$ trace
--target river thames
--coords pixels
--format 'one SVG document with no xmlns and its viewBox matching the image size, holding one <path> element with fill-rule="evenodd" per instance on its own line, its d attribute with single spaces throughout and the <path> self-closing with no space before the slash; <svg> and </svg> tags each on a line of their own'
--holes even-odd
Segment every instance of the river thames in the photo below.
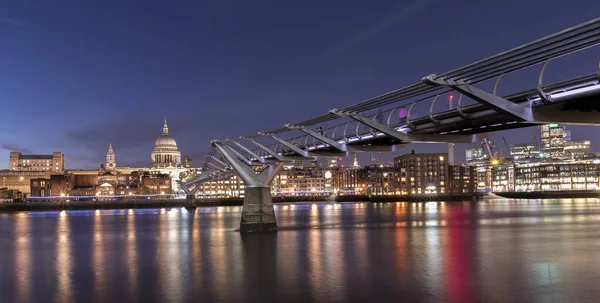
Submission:
<svg viewBox="0 0 600 303">
<path fill-rule="evenodd" d="M 0 213 L 0 297 L 2 302 L 367 302 L 597 302 L 600 292 L 600 199 L 516 200 L 499 199 L 476 202 L 380 203 L 330 203 L 280 204 L 275 206 L 280 229 L 277 233 L 242 235 L 234 230 L 239 226 L 241 207 L 202 207 L 192 213 L 182 209 L 157 209 Z"/>
</svg>

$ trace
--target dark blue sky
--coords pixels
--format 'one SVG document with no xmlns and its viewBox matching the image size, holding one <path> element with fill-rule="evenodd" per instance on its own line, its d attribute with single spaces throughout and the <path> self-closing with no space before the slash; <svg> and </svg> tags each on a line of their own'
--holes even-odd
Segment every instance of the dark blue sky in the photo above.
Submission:
<svg viewBox="0 0 600 303">
<path fill-rule="evenodd" d="M 126 1 L 122 0 L 84 1 L 56 1 L 0 0 L 0 94 L 3 130 L 0 134 L 0 167 L 7 167 L 8 151 L 19 150 L 30 153 L 65 152 L 69 168 L 95 168 L 103 161 L 109 142 L 113 143 L 119 165 L 149 165 L 154 140 L 160 135 L 163 117 L 168 119 L 171 132 L 184 155 L 191 155 L 199 165 L 211 139 L 232 137 L 274 128 L 410 84 L 431 73 L 440 73 L 596 17 L 600 11 L 600 1 L 488 1 L 484 0 L 348 1 Z M 576 75 L 593 72 L 600 56 L 597 50 L 568 64 Z M 535 128 L 502 133 L 514 143 L 530 140 L 535 136 Z M 588 137 L 595 139 L 600 133 L 596 127 L 574 127 L 573 139 Z M 417 151 L 445 151 L 444 145 L 413 145 Z M 464 159 L 464 145 L 457 148 L 457 159 Z M 530 81 L 524 88 L 533 88 L 537 79 L 535 74 Z"/>
</svg>

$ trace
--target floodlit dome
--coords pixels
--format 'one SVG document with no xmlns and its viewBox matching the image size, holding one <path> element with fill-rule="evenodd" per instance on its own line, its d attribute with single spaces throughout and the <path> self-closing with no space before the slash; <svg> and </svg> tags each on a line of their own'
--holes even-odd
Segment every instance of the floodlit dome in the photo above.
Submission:
<svg viewBox="0 0 600 303">
<path fill-rule="evenodd" d="M 165 118 L 162 135 L 155 141 L 155 146 L 153 151 L 151 154 L 152 163 L 153 167 L 170 166 L 176 166 L 180 165 L 180 153 L 178 150 L 177 144 L 174 138 L 171 137 L 168 132 L 168 126 Z"/>
</svg>

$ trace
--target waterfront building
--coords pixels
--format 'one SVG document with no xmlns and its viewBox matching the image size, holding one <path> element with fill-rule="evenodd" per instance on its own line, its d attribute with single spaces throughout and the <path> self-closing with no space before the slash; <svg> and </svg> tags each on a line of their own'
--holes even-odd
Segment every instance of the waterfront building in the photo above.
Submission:
<svg viewBox="0 0 600 303">
<path fill-rule="evenodd" d="M 34 170 L 30 171 L 0 170 L 0 187 L 4 188 L 8 190 L 13 190 L 21 192 L 25 196 L 30 195 L 30 182 L 32 179 L 43 178 L 49 178 L 52 173 L 51 171 L 36 171 Z"/>
<path fill-rule="evenodd" d="M 515 191 L 521 192 L 532 191 L 552 191 L 575 190 L 594 190 L 598 189 L 600 165 L 591 161 L 579 161 L 577 162 L 554 162 L 521 164 L 516 164 L 514 169 L 515 173 Z"/>
<path fill-rule="evenodd" d="M 245 186 L 242 180 L 236 175 L 232 175 L 231 177 L 225 179 L 214 181 L 208 181 L 201 184 L 199 189 L 196 194 L 197 198 L 244 198 L 244 190 Z"/>
<path fill-rule="evenodd" d="M 401 194 L 446 193 L 448 172 L 447 153 L 429 153 L 415 154 L 414 151 L 410 154 L 404 155 L 394 158 L 394 164 L 398 171 L 399 177 L 398 188 Z"/>
<path fill-rule="evenodd" d="M 368 169 L 360 167 L 352 167 L 350 168 L 341 168 L 334 173 L 333 174 L 333 185 L 334 191 L 336 191 L 340 194 L 367 194 L 368 174 Z"/>
<path fill-rule="evenodd" d="M 515 165 L 511 162 L 506 162 L 491 167 L 491 173 L 492 177 L 491 187 L 493 191 L 497 192 L 501 192 L 514 191 L 515 181 L 515 170 L 514 172 Z"/>
<path fill-rule="evenodd" d="M 448 193 L 456 194 L 473 193 L 477 192 L 477 176 L 476 167 L 472 166 L 458 165 L 449 165 L 448 174 Z"/>
<path fill-rule="evenodd" d="M 280 196 L 292 196 L 315 195 L 326 195 L 332 193 L 331 183 L 327 181 L 326 174 L 331 180 L 331 173 L 327 174 L 327 170 L 320 168 L 313 162 L 310 167 L 298 166 L 285 166 L 277 175 L 272 185 L 273 194 Z"/>
<path fill-rule="evenodd" d="M 367 194 L 372 195 L 392 195 L 396 193 L 396 188 L 397 170 L 394 166 L 384 165 L 370 165 L 365 167 L 367 171 L 367 177 L 368 181 L 367 186 Z"/>
<path fill-rule="evenodd" d="M 54 174 L 47 178 L 36 178 L 30 180 L 31 196 L 40 197 L 68 197 L 72 199 L 91 199 L 95 197 L 103 199 L 109 199 L 114 196 L 125 196 L 139 194 L 156 194 L 158 195 L 174 193 L 171 188 L 171 180 L 168 175 L 155 172 L 133 172 L 129 174 L 122 174 L 116 171 L 102 170 L 69 170 L 62 174 Z"/>
<path fill-rule="evenodd" d="M 62 173 L 65 168 L 65 158 L 63 153 L 59 152 L 55 152 L 50 155 L 26 155 L 19 152 L 10 152 L 9 159 L 9 169 L 12 171 L 49 171 L 55 173 Z"/>
</svg>

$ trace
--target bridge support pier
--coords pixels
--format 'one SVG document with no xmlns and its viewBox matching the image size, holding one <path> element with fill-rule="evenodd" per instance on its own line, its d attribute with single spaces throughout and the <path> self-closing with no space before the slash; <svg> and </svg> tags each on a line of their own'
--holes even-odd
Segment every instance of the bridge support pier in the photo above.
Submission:
<svg viewBox="0 0 600 303">
<path fill-rule="evenodd" d="M 187 194 L 186 197 L 185 207 L 188 208 L 195 208 L 197 207 L 196 202 L 195 195 L 193 194 Z"/>
<path fill-rule="evenodd" d="M 270 187 L 246 187 L 240 226 L 240 232 L 244 233 L 249 232 L 254 232 L 277 231 L 277 223 L 275 215 L 270 191 Z"/>
<path fill-rule="evenodd" d="M 231 166 L 245 184 L 244 199 L 242 214 L 239 231 L 242 233 L 276 231 L 277 229 L 277 223 L 271 195 L 270 186 L 276 175 L 282 167 L 284 163 L 266 164 L 262 171 L 258 173 L 243 160 L 238 158 L 236 154 L 229 146 L 217 141 L 212 141 L 213 146 L 220 152 L 223 157 Z"/>
</svg>

